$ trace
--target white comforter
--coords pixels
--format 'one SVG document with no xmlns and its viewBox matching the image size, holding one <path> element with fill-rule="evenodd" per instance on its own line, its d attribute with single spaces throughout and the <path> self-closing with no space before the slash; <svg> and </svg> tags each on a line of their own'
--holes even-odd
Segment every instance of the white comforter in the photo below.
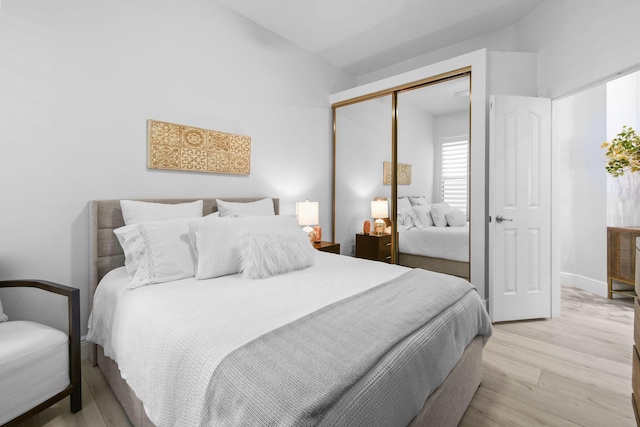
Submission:
<svg viewBox="0 0 640 427">
<path fill-rule="evenodd" d="M 202 409 L 206 407 L 204 399 L 209 382 L 209 378 L 215 367 L 229 352 L 265 333 L 308 314 L 322 307 L 397 277 L 408 270 L 404 267 L 318 252 L 315 267 L 263 280 L 248 280 L 236 275 L 207 280 L 188 279 L 127 290 L 128 281 L 124 267 L 112 271 L 103 279 L 96 292 L 90 321 L 88 339 L 104 347 L 105 354 L 117 362 L 123 377 L 144 403 L 147 414 L 155 425 L 198 425 Z M 317 274 L 322 269 L 329 274 Z"/>
<path fill-rule="evenodd" d="M 441 227 L 431 226 L 420 229 L 414 227 L 407 230 L 399 227 L 399 252 L 409 254 L 432 257 L 464 262 L 469 262 L 469 222 L 463 227 Z"/>
</svg>

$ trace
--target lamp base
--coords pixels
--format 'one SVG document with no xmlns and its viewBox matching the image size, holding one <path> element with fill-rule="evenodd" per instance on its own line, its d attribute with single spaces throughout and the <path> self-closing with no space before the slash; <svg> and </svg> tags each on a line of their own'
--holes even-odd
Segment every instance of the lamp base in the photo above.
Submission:
<svg viewBox="0 0 640 427">
<path fill-rule="evenodd" d="M 379 218 L 374 221 L 374 233 L 377 235 L 383 235 L 386 227 L 386 224 L 384 220 L 380 218 Z"/>
</svg>

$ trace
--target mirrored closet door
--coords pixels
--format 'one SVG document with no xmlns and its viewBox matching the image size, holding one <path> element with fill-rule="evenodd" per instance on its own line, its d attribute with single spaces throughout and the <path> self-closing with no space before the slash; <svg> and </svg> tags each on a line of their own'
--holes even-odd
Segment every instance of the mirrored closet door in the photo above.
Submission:
<svg viewBox="0 0 640 427">
<path fill-rule="evenodd" d="M 469 277 L 469 193 L 470 69 L 463 69 L 366 97 L 343 102 L 333 106 L 335 159 L 334 176 L 334 241 L 341 243 L 342 254 L 381 260 Z M 374 221 L 384 214 L 384 237 L 363 239 L 363 222 L 370 221 L 370 234 L 375 235 Z M 376 213 L 372 201 L 383 198 L 386 204 L 378 204 Z M 375 253 L 388 245 L 389 255 Z M 367 245 L 376 247 L 362 248 Z"/>
</svg>

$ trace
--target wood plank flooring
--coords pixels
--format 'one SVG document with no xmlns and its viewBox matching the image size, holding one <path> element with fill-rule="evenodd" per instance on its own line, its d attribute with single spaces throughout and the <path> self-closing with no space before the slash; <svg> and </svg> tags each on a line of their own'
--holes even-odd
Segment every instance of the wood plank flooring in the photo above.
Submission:
<svg viewBox="0 0 640 427">
<path fill-rule="evenodd" d="M 494 324 L 494 334 L 485 348 L 483 381 L 459 426 L 465 427 L 540 426 L 636 426 L 630 401 L 631 389 L 631 361 L 633 337 L 633 305 L 631 299 L 610 300 L 572 288 L 562 288 L 562 316 L 558 319 Z M 83 411 L 71 415 L 67 398 L 24 423 L 19 427 L 106 426 L 123 427 L 131 425 L 99 370 L 83 361 Z"/>
</svg>

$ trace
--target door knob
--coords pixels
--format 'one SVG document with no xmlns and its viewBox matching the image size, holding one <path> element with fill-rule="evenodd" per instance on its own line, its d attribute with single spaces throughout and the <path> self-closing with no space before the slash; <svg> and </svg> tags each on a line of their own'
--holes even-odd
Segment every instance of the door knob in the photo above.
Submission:
<svg viewBox="0 0 640 427">
<path fill-rule="evenodd" d="M 496 222 L 499 223 L 503 222 L 504 221 L 513 221 L 513 219 L 505 218 L 501 215 L 497 215 L 496 218 Z"/>
</svg>

